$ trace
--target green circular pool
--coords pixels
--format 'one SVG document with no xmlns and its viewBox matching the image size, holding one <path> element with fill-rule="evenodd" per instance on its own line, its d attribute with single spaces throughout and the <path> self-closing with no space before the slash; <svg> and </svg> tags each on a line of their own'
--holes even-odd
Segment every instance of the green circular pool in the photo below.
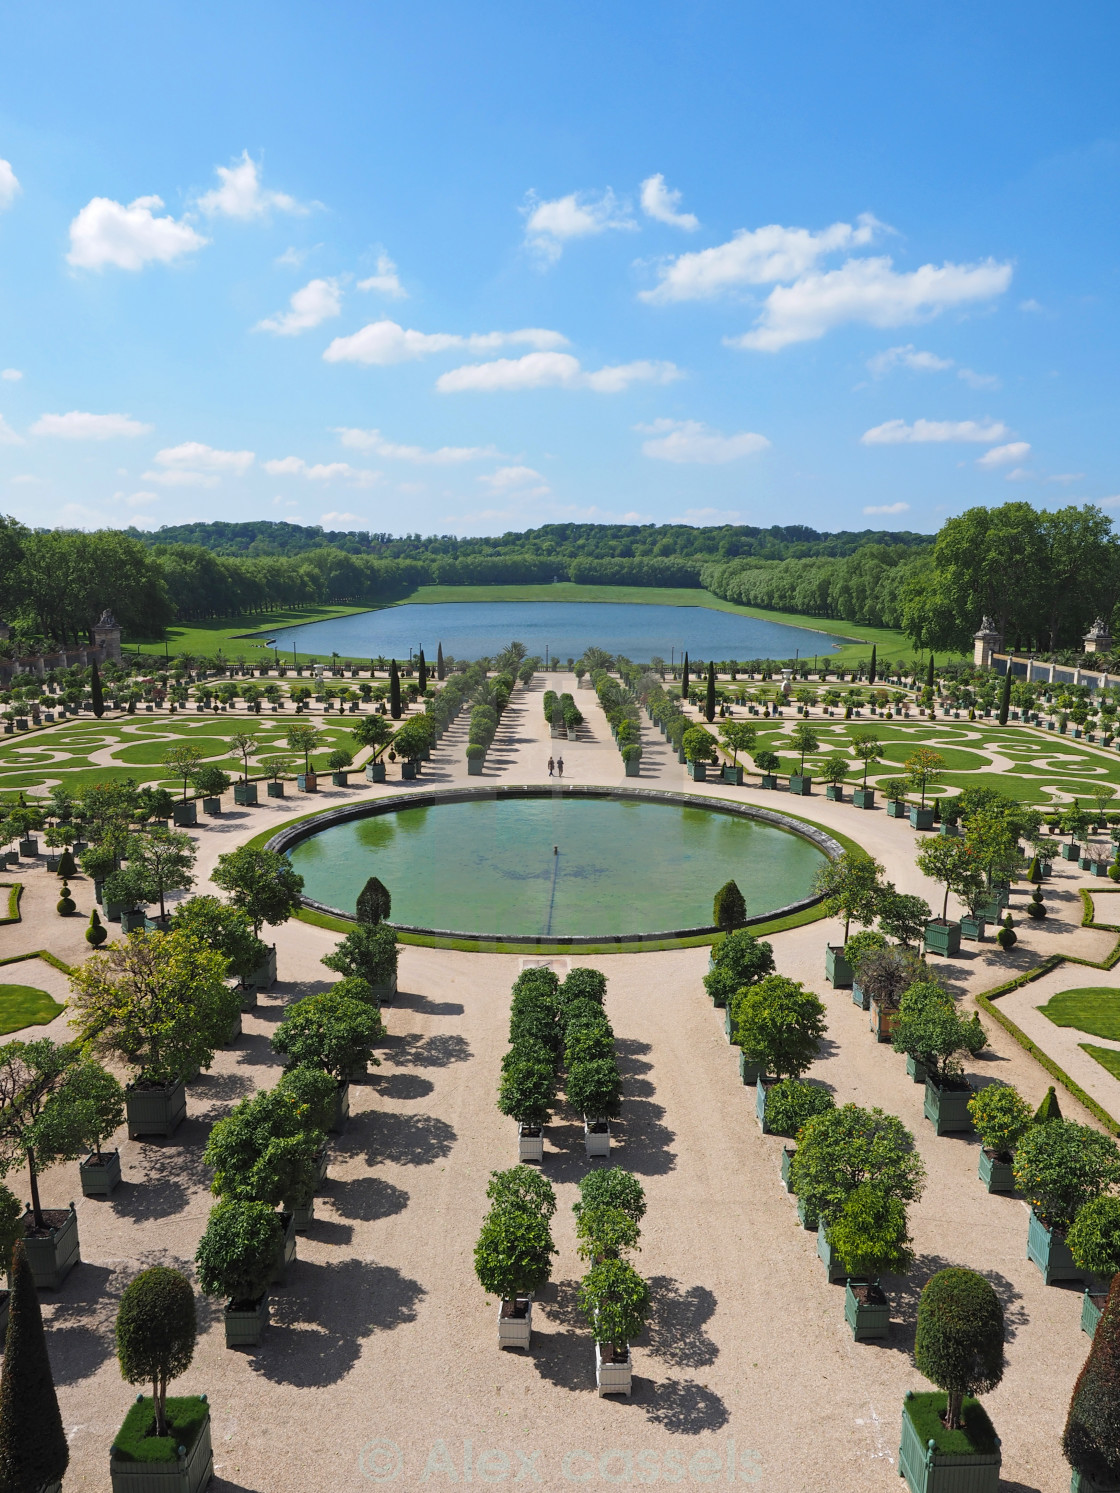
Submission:
<svg viewBox="0 0 1120 1493">
<path fill-rule="evenodd" d="M 542 796 L 486 797 L 388 810 L 327 825 L 290 847 L 291 860 L 305 880 L 305 897 L 352 917 L 358 892 L 372 874 L 391 890 L 393 924 L 478 935 L 542 938 L 617 938 L 710 926 L 714 894 L 726 880 L 736 880 L 752 918 L 806 899 L 825 853 L 807 839 L 758 820 L 667 801 L 619 797 Z"/>
</svg>

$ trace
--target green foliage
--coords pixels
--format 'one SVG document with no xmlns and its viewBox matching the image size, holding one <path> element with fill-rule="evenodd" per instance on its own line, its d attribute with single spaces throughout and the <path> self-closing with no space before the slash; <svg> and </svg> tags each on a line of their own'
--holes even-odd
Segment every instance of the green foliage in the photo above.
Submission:
<svg viewBox="0 0 1120 1493">
<path fill-rule="evenodd" d="M 688 762 L 712 762 L 717 760 L 718 752 L 715 740 L 704 727 L 694 726 L 685 731 L 682 741 L 683 751 Z"/>
<path fill-rule="evenodd" d="M 345 976 L 331 987 L 331 993 L 340 998 L 350 1000 L 355 1000 L 372 1006 L 379 1010 L 379 1003 L 376 998 L 373 988 L 367 981 L 359 976 Z"/>
<path fill-rule="evenodd" d="M 1095 1275 L 1109 1280 L 1120 1271 L 1120 1198 L 1113 1193 L 1091 1199 L 1081 1207 L 1067 1235 L 1067 1243 L 1076 1264 Z"/>
<path fill-rule="evenodd" d="M 924 807 L 927 788 L 938 780 L 945 766 L 945 759 L 941 754 L 927 747 L 917 747 L 906 760 L 905 765 L 908 783 L 920 792 L 922 806 Z"/>
<path fill-rule="evenodd" d="M 906 1205 L 898 1198 L 883 1195 L 872 1183 L 864 1182 L 848 1196 L 838 1216 L 828 1229 L 829 1241 L 853 1277 L 876 1278 L 883 1273 L 902 1274 L 909 1269 L 913 1256 L 908 1230 Z"/>
<path fill-rule="evenodd" d="M 1012 1085 L 995 1082 L 986 1085 L 975 1093 L 968 1102 L 969 1113 L 981 1141 L 982 1146 L 1003 1156 L 1013 1153 L 1019 1140 L 1031 1123 L 1031 1111 L 1025 1100 Z"/>
<path fill-rule="evenodd" d="M 393 928 L 382 922 L 359 921 L 358 925 L 346 935 L 332 952 L 322 958 L 321 964 L 345 976 L 358 976 L 374 986 L 389 983 L 397 972 L 399 955 L 397 935 Z"/>
<path fill-rule="evenodd" d="M 1075 1470 L 1101 1488 L 1120 1480 L 1120 1275 L 1113 1279 L 1105 1309 L 1097 1326 L 1087 1360 L 1075 1384 L 1062 1442 L 1064 1456 Z"/>
<path fill-rule="evenodd" d="M 566 1084 L 566 1093 L 569 1103 L 589 1120 L 614 1118 L 619 1115 L 621 1103 L 621 1079 L 616 1061 L 613 1056 L 582 1059 L 570 1066 Z"/>
<path fill-rule="evenodd" d="M 173 931 L 183 932 L 196 942 L 217 951 L 226 959 L 227 973 L 242 979 L 260 967 L 268 955 L 268 947 L 256 936 L 249 914 L 209 894 L 189 899 L 179 904 L 171 915 L 170 926 Z"/>
<path fill-rule="evenodd" d="M 839 1215 L 848 1197 L 864 1182 L 870 1182 L 881 1195 L 909 1203 L 917 1201 L 924 1187 L 925 1167 L 914 1149 L 913 1137 L 900 1120 L 876 1108 L 869 1111 L 849 1103 L 809 1119 L 802 1128 L 791 1164 L 791 1188 L 810 1210 L 831 1224 Z"/>
<path fill-rule="evenodd" d="M 722 930 L 728 931 L 742 925 L 746 919 L 746 905 L 745 900 L 735 880 L 728 880 L 716 893 L 713 905 L 713 923 Z"/>
<path fill-rule="evenodd" d="M 850 763 L 844 755 L 833 754 L 824 761 L 823 768 L 823 777 L 828 784 L 837 786 L 843 783 L 851 771 Z"/>
<path fill-rule="evenodd" d="M 584 1021 L 569 1022 L 565 1030 L 564 1067 L 570 1070 L 580 1062 L 614 1059 L 614 1038 L 610 1025 L 605 1016 Z"/>
<path fill-rule="evenodd" d="M 845 921 L 844 943 L 847 943 L 851 923 L 866 927 L 874 922 L 878 911 L 878 899 L 882 885 L 883 867 L 860 850 L 844 850 L 840 856 L 823 864 L 815 874 L 813 892 L 822 899 L 821 911 L 828 917 L 842 916 Z"/>
<path fill-rule="evenodd" d="M 902 995 L 892 1044 L 895 1051 L 909 1056 L 924 1067 L 931 1082 L 939 1086 L 960 1072 L 961 1066 L 956 1054 L 969 1050 L 971 1022 L 960 1015 L 950 995 L 933 979 L 912 984 Z"/>
<path fill-rule="evenodd" d="M 758 981 L 775 970 L 772 946 L 767 942 L 759 940 L 746 929 L 727 934 L 714 948 L 712 954 L 713 967 L 704 978 L 705 987 L 717 1006 L 726 1006 L 737 991 Z"/>
<path fill-rule="evenodd" d="M 577 1221 L 577 1251 L 582 1259 L 589 1260 L 618 1259 L 627 1251 L 639 1248 L 640 1228 L 636 1222 L 619 1208 L 608 1205 L 583 1208 Z"/>
<path fill-rule="evenodd" d="M 1114 1140 L 1087 1126 L 1063 1119 L 1055 1119 L 1045 1123 L 1031 1125 L 1020 1138 L 1015 1152 L 1014 1173 L 1016 1184 L 1039 1215 L 1049 1227 L 1067 1231 L 1085 1204 L 1120 1184 L 1120 1153 Z"/>
<path fill-rule="evenodd" d="M 77 873 L 77 866 L 70 848 L 66 847 L 60 858 L 57 873 L 60 879 L 67 881 L 73 878 Z"/>
<path fill-rule="evenodd" d="M 237 850 L 220 856 L 210 878 L 215 885 L 230 894 L 232 904 L 247 913 L 258 935 L 263 923 L 274 926 L 285 922 L 298 910 L 303 889 L 303 878 L 294 871 L 288 856 L 271 851 L 244 846 Z"/>
<path fill-rule="evenodd" d="M 12 1265 L 12 1253 L 16 1242 L 24 1237 L 23 1215 L 24 1211 L 22 1204 L 6 1185 L 0 1184 L 0 1267 L 10 1284 Z"/>
<path fill-rule="evenodd" d="M 602 1005 L 605 999 L 607 985 L 606 976 L 599 971 L 588 967 L 572 967 L 559 991 L 563 1003 L 568 1004 L 577 1000 L 592 1000 Z"/>
<path fill-rule="evenodd" d="M 746 721 L 731 719 L 721 722 L 718 728 L 719 736 L 726 749 L 730 750 L 736 764 L 739 753 L 749 754 L 753 749 L 757 740 L 757 728 Z"/>
<path fill-rule="evenodd" d="M 197 1335 L 197 1316 L 193 1289 L 187 1278 L 178 1270 L 157 1266 L 143 1271 L 130 1282 L 121 1295 L 115 1329 L 117 1354 L 122 1376 L 129 1385 L 152 1382 L 157 1436 L 167 1435 L 166 1400 L 168 1382 L 184 1373 L 193 1359 Z"/>
<path fill-rule="evenodd" d="M 222 1198 L 263 1202 L 275 1208 L 282 1204 L 306 1206 L 314 1192 L 317 1156 L 325 1138 L 323 1131 L 310 1128 L 287 1090 L 262 1091 L 238 1103 L 229 1114 L 212 1126 L 203 1157 L 205 1164 L 215 1171 L 211 1191 Z"/>
<path fill-rule="evenodd" d="M 910 1419 L 921 1445 L 926 1447 L 932 1439 L 941 1455 L 949 1456 L 989 1455 L 997 1450 L 999 1443 L 992 1423 L 980 1401 L 967 1395 L 962 1400 L 960 1428 L 951 1431 L 946 1428 L 944 1418 L 947 1407 L 947 1396 L 940 1392 L 908 1393 L 904 1403 L 904 1412 Z"/>
<path fill-rule="evenodd" d="M 306 1129 L 325 1133 L 330 1127 L 334 1117 L 338 1096 L 338 1081 L 322 1068 L 301 1065 L 289 1069 L 283 1074 L 275 1090 L 278 1095 L 282 1094 L 294 1108 L 301 1126 Z"/>
<path fill-rule="evenodd" d="M 767 1126 L 771 1133 L 792 1138 L 797 1136 L 803 1125 L 811 1118 L 835 1108 L 835 1101 L 828 1090 L 799 1078 L 788 1078 L 774 1085 L 767 1092 L 765 1113 Z"/>
<path fill-rule="evenodd" d="M 203 797 L 216 798 L 228 791 L 231 785 L 231 778 L 223 769 L 213 764 L 205 764 L 194 773 L 195 790 Z"/>
<path fill-rule="evenodd" d="M 1039 1124 L 1061 1119 L 1062 1116 L 1056 1092 L 1055 1086 L 1050 1085 L 1034 1115 L 1034 1123 Z"/>
<path fill-rule="evenodd" d="M 274 1270 L 283 1235 L 282 1223 L 277 1211 L 260 1202 L 226 1200 L 213 1208 L 195 1255 L 199 1284 L 205 1294 L 223 1297 L 235 1304 L 256 1303 L 265 1292 Z"/>
<path fill-rule="evenodd" d="M 51 1371 L 38 1296 L 22 1241 L 14 1249 L 9 1315 L 0 1388 L 0 1487 L 8 1493 L 32 1493 L 61 1479 L 68 1466 L 69 1454 Z"/>
<path fill-rule="evenodd" d="M 373 1056 L 373 1047 L 386 1033 L 378 1011 L 364 1003 L 339 997 L 328 991 L 304 998 L 288 1009 L 272 1038 L 273 1049 L 288 1058 L 290 1066 L 307 1065 L 318 1067 L 343 1081 L 370 1062 L 379 1067 L 379 1060 Z"/>
<path fill-rule="evenodd" d="M 584 1175 L 579 1184 L 580 1198 L 572 1207 L 578 1221 L 586 1209 L 606 1207 L 616 1208 L 632 1219 L 635 1224 L 640 1224 L 646 1210 L 644 1190 L 638 1179 L 621 1167 L 598 1168 Z"/>
<path fill-rule="evenodd" d="M 756 1065 L 765 1073 L 777 1077 L 800 1077 L 817 1057 L 818 1045 L 826 1030 L 824 1007 L 819 998 L 800 983 L 778 975 L 769 975 L 756 984 L 736 994 L 731 1005 L 733 1036 L 749 1063 Z"/>
<path fill-rule="evenodd" d="M 359 924 L 376 926 L 391 915 L 391 895 L 387 887 L 375 876 L 370 876 L 358 896 L 356 906 L 356 914 Z"/>
<path fill-rule="evenodd" d="M 949 1430 L 960 1428 L 962 1403 L 965 1395 L 983 1393 L 995 1388 L 1003 1377 L 1005 1328 L 1003 1308 L 991 1284 L 973 1271 L 952 1266 L 934 1274 L 923 1289 L 919 1303 L 914 1353 L 917 1370 L 948 1394 L 946 1423 Z"/>
<path fill-rule="evenodd" d="M 114 1439 L 113 1452 L 115 1460 L 145 1464 L 174 1463 L 178 1461 L 178 1448 L 183 1445 L 189 1452 L 201 1433 L 210 1411 L 210 1405 L 204 1396 L 168 1397 L 166 1404 L 167 1436 L 155 1437 L 155 1417 L 153 1401 L 147 1397 L 138 1397 L 131 1407 Z"/>
<path fill-rule="evenodd" d="M 608 1259 L 593 1268 L 582 1280 L 579 1295 L 579 1305 L 599 1343 L 608 1343 L 623 1351 L 643 1330 L 649 1311 L 649 1287 L 631 1266 L 619 1259 Z"/>
<path fill-rule="evenodd" d="M 804 721 L 794 726 L 789 738 L 792 749 L 800 755 L 799 772 L 804 775 L 804 764 L 806 755 L 817 751 L 819 747 L 819 740 L 814 730 L 808 723 Z"/>
<path fill-rule="evenodd" d="M 863 960 L 876 951 L 887 947 L 887 939 L 882 933 L 872 930 L 863 930 L 850 937 L 843 947 L 843 958 L 849 965 L 858 979 Z"/>
<path fill-rule="evenodd" d="M 64 883 L 62 888 L 62 892 L 60 898 L 56 904 L 56 910 L 60 916 L 68 916 L 76 911 L 76 905 L 70 893 L 70 889 L 68 885 Z"/>
<path fill-rule="evenodd" d="M 38 1164 L 45 1165 L 54 1160 L 75 1160 L 89 1151 L 99 1158 L 102 1145 L 123 1121 L 125 1105 L 124 1091 L 115 1076 L 91 1058 L 85 1057 L 68 1069 L 58 1089 L 43 1110 L 34 1128 L 34 1142 Z"/>
<path fill-rule="evenodd" d="M 752 758 L 755 768 L 760 774 L 771 776 L 777 773 L 781 770 L 780 758 L 773 752 L 767 749 L 752 754 Z"/>
<path fill-rule="evenodd" d="M 491 1172 L 486 1195 L 496 1208 L 519 1208 L 548 1219 L 555 1215 L 557 1204 L 553 1186 L 536 1170 L 523 1164 L 506 1170 Z"/>
<path fill-rule="evenodd" d="M 536 1129 L 548 1123 L 555 1102 L 556 1076 L 552 1063 L 536 1058 L 517 1055 L 504 1070 L 499 1083 L 498 1107 L 500 1112 L 524 1126 Z"/>
<path fill-rule="evenodd" d="M 983 877 L 975 853 L 964 839 L 937 836 L 926 839 L 916 857 L 917 868 L 931 879 L 944 885 L 945 889 L 941 918 L 947 917 L 948 896 L 951 891 L 967 903 L 969 893 L 983 885 Z"/>
<path fill-rule="evenodd" d="M 916 895 L 898 893 L 889 882 L 880 895 L 878 903 L 879 925 L 884 933 L 897 940 L 906 948 L 920 940 L 925 928 L 932 916 L 931 908 L 924 898 Z"/>
<path fill-rule="evenodd" d="M 553 1255 L 558 1253 L 553 1243 L 548 1218 L 538 1211 L 515 1205 L 494 1205 L 485 1219 L 474 1252 L 474 1264 L 477 1277 L 484 1291 L 505 1301 L 535 1293 L 546 1283 L 551 1273 Z"/>
<path fill-rule="evenodd" d="M 94 948 L 100 947 L 105 941 L 108 936 L 95 907 L 91 913 L 90 921 L 85 934 L 86 941 Z"/>
</svg>

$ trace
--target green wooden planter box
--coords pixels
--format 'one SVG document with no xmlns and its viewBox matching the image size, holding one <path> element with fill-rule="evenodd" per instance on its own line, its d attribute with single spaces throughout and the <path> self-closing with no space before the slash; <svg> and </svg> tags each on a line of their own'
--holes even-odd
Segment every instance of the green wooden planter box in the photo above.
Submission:
<svg viewBox="0 0 1120 1493">
<path fill-rule="evenodd" d="M 230 1024 L 223 1047 L 230 1047 L 243 1033 L 242 1014 L 239 1008 Z"/>
<path fill-rule="evenodd" d="M 804 1199 L 799 1197 L 797 1201 L 797 1211 L 799 1220 L 805 1229 L 816 1232 L 819 1226 L 819 1216 L 809 1208 Z"/>
<path fill-rule="evenodd" d="M 826 785 L 826 801 L 839 802 L 844 802 L 844 790 L 842 784 L 834 784 L 830 783 Z"/>
<path fill-rule="evenodd" d="M 191 1447 L 180 1447 L 180 1454 L 175 1461 L 159 1462 L 141 1462 L 120 1456 L 114 1447 L 110 1449 L 110 1476 L 112 1493 L 202 1493 L 213 1477 L 213 1455 L 210 1416 L 208 1410 Z M 175 1400 L 169 1396 L 168 1411 L 172 1412 Z"/>
<path fill-rule="evenodd" d="M 1082 1331 L 1093 1338 L 1108 1299 L 1107 1293 L 1099 1294 L 1093 1293 L 1087 1287 L 1083 1296 L 1080 1324 Z"/>
<path fill-rule="evenodd" d="M 317 1193 L 327 1179 L 329 1162 L 329 1147 L 325 1142 L 316 1156 L 315 1189 Z"/>
<path fill-rule="evenodd" d="M 696 761 L 688 764 L 688 774 L 691 779 L 698 782 L 702 782 L 707 780 L 707 763 L 702 761 Z"/>
<path fill-rule="evenodd" d="M 845 1264 L 835 1252 L 828 1238 L 825 1224 L 823 1219 L 818 1222 L 817 1235 L 817 1254 L 825 1267 L 830 1284 L 847 1280 L 849 1273 Z"/>
<path fill-rule="evenodd" d="M 58 1290 L 71 1270 L 81 1262 L 76 1211 L 72 1202 L 68 1211 L 47 1209 L 43 1210 L 49 1231 L 46 1236 L 28 1237 L 33 1224 L 33 1216 L 29 1210 L 23 1215 L 24 1243 L 28 1262 L 36 1288 Z"/>
<path fill-rule="evenodd" d="M 913 1079 L 915 1083 L 925 1083 L 927 1077 L 925 1065 L 918 1060 L 907 1054 L 906 1063 L 906 1070 L 908 1075 Z"/>
<path fill-rule="evenodd" d="M 220 797 L 205 797 L 202 801 L 203 812 L 208 816 L 213 817 L 220 817 L 222 813 L 221 801 Z"/>
<path fill-rule="evenodd" d="M 243 1014 L 257 1008 L 259 994 L 257 986 L 251 985 L 239 984 L 237 988 L 240 999 L 240 1009 Z"/>
<path fill-rule="evenodd" d="M 889 1336 L 890 1318 L 890 1307 L 881 1291 L 876 1292 L 883 1300 L 861 1301 L 853 1287 L 863 1286 L 868 1283 L 849 1279 L 846 1281 L 845 1302 L 845 1319 L 852 1331 L 854 1341 L 882 1340 Z"/>
<path fill-rule="evenodd" d="M 349 1084 L 345 1082 L 339 1082 L 335 1111 L 329 1128 L 331 1133 L 341 1133 L 344 1129 L 349 1116 Z"/>
<path fill-rule="evenodd" d="M 1073 844 L 1062 844 L 1060 848 L 1061 857 L 1068 861 L 1076 861 L 1080 859 L 1081 851 L 1080 846 Z"/>
<path fill-rule="evenodd" d="M 861 989 L 857 981 L 853 977 L 852 988 L 852 997 L 853 1003 L 861 1009 L 866 1011 L 870 1009 L 870 996 Z"/>
<path fill-rule="evenodd" d="M 146 916 L 143 911 L 133 909 L 120 912 L 121 932 L 126 935 L 143 930 L 146 922 Z"/>
<path fill-rule="evenodd" d="M 318 788 L 318 775 L 315 773 L 297 773 L 297 790 L 301 792 L 306 792 L 310 793 L 317 792 Z"/>
<path fill-rule="evenodd" d="M 926 925 L 924 936 L 924 946 L 926 951 L 951 957 L 959 954 L 962 930 L 959 922 L 949 921 L 944 922 L 936 921 Z"/>
<path fill-rule="evenodd" d="M 624 773 L 626 777 L 641 777 L 641 762 L 640 758 L 633 759 L 624 761 Z"/>
<path fill-rule="evenodd" d="M 826 945 L 825 966 L 825 975 L 835 989 L 849 988 L 853 984 L 854 976 L 851 966 L 844 957 L 842 945 Z"/>
<path fill-rule="evenodd" d="M 724 1006 L 724 1031 L 728 1042 L 731 1042 L 733 1036 L 731 1011 L 730 1006 Z"/>
<path fill-rule="evenodd" d="M 152 1136 L 170 1137 L 186 1115 L 185 1084 L 181 1081 L 175 1085 L 140 1089 L 130 1084 L 126 1089 L 126 1122 L 130 1139 Z"/>
<path fill-rule="evenodd" d="M 386 780 L 386 764 L 380 761 L 367 763 L 365 770 L 366 779 L 371 782 L 378 783 L 384 783 Z"/>
<path fill-rule="evenodd" d="M 269 1300 L 267 1293 L 260 1298 L 255 1307 L 243 1309 L 235 1307 L 228 1302 L 223 1313 L 226 1348 L 258 1346 L 262 1335 L 269 1322 Z"/>
<path fill-rule="evenodd" d="M 756 1082 L 756 1095 L 755 1114 L 763 1134 L 769 1134 L 769 1128 L 766 1118 L 766 1106 L 768 1090 L 778 1081 L 759 1076 Z"/>
<path fill-rule="evenodd" d="M 1032 1208 L 1029 1213 L 1027 1256 L 1040 1268 L 1046 1285 L 1062 1281 L 1084 1281 L 1085 1272 L 1075 1264 L 1064 1236 L 1048 1228 Z"/>
<path fill-rule="evenodd" d="M 757 1064 L 749 1063 L 744 1052 L 740 1049 L 738 1062 L 740 1077 L 744 1085 L 753 1087 L 757 1084 L 760 1073 Z"/>
<path fill-rule="evenodd" d="M 315 1221 L 315 1208 L 314 1197 L 306 1204 L 292 1204 L 291 1209 L 293 1220 L 293 1228 L 296 1233 L 306 1233 Z"/>
<path fill-rule="evenodd" d="M 234 784 L 234 801 L 236 806 L 256 806 L 258 802 L 258 785 L 252 782 L 242 781 Z"/>
<path fill-rule="evenodd" d="M 905 801 L 888 799 L 886 802 L 886 808 L 888 817 L 893 818 L 907 818 L 909 813 L 909 808 Z"/>
<path fill-rule="evenodd" d="M 102 1151 L 100 1163 L 96 1162 L 91 1154 L 85 1161 L 79 1163 L 79 1174 L 83 1196 L 97 1198 L 109 1197 L 121 1180 L 121 1164 L 119 1150 Z"/>
<path fill-rule="evenodd" d="M 982 916 L 962 916 L 960 921 L 962 938 L 966 938 L 975 941 L 986 941 L 986 927 L 987 919 Z"/>
<path fill-rule="evenodd" d="M 476 775 L 481 776 L 483 772 L 484 758 L 467 758 L 467 767 L 468 775 Z"/>
<path fill-rule="evenodd" d="M 924 1117 L 933 1123 L 937 1135 L 956 1133 L 971 1134 L 974 1128 L 967 1106 L 973 1092 L 971 1085 L 966 1089 L 954 1089 L 937 1086 L 930 1079 L 925 1078 Z"/>
<path fill-rule="evenodd" d="M 243 983 L 258 990 L 271 988 L 277 977 L 277 956 L 276 945 L 268 946 L 269 951 L 264 961 L 244 979 Z"/>
<path fill-rule="evenodd" d="M 799 796 L 810 796 L 812 787 L 812 777 L 807 775 L 791 774 L 789 778 L 789 793 Z"/>
<path fill-rule="evenodd" d="M 909 818 L 911 826 L 918 830 L 927 831 L 933 829 L 934 817 L 934 811 L 932 807 L 923 808 L 916 805 L 910 807 Z"/>
<path fill-rule="evenodd" d="M 743 770 L 741 766 L 737 765 L 725 765 L 722 770 L 723 781 L 735 786 L 742 786 L 743 780 Z"/>
<path fill-rule="evenodd" d="M 912 1493 L 998 1493 L 1002 1456 L 998 1441 L 994 1452 L 951 1455 L 938 1452 L 934 1441 L 923 1444 L 909 1414 L 908 1405 L 913 1393 L 908 1393 L 903 1407 L 899 1462 L 899 1474 L 905 1478 Z"/>
<path fill-rule="evenodd" d="M 978 1165 L 978 1175 L 989 1193 L 1014 1193 L 1015 1185 L 1012 1162 L 1000 1161 L 998 1154 L 981 1147 Z"/>
<path fill-rule="evenodd" d="M 762 774 L 760 778 L 760 788 L 768 790 L 776 790 L 778 785 L 776 775 L 770 774 Z"/>
<path fill-rule="evenodd" d="M 178 801 L 173 807 L 173 821 L 176 826 L 182 828 L 193 827 L 197 825 L 197 804 L 193 801 Z"/>
<path fill-rule="evenodd" d="M 270 1281 L 270 1285 L 283 1285 L 286 1279 L 287 1267 L 296 1256 L 296 1224 L 294 1212 L 281 1210 L 279 1216 L 283 1226 L 283 1234 L 278 1248 Z"/>
<path fill-rule="evenodd" d="M 285 798 L 285 784 L 281 781 L 269 781 L 266 785 L 266 796 L 270 798 Z"/>
<path fill-rule="evenodd" d="M 1075 1470 L 1072 1474 L 1070 1487 L 1072 1493 L 1120 1493 L 1120 1480 L 1113 1479 L 1103 1483 L 1095 1480 Z"/>
<path fill-rule="evenodd" d="M 391 1002 L 397 994 L 398 986 L 398 976 L 395 970 L 387 981 L 373 984 L 371 988 L 379 1006 Z"/>
<path fill-rule="evenodd" d="M 332 786 L 348 787 L 348 774 L 346 770 L 332 772 Z"/>
<path fill-rule="evenodd" d="M 853 790 L 852 801 L 855 806 L 862 809 L 873 809 L 875 805 L 875 789 L 860 787 Z"/>
<path fill-rule="evenodd" d="M 790 1167 L 797 1148 L 786 1146 L 782 1150 L 781 1169 L 781 1175 L 783 1184 L 788 1192 L 792 1193 L 790 1178 Z"/>
</svg>

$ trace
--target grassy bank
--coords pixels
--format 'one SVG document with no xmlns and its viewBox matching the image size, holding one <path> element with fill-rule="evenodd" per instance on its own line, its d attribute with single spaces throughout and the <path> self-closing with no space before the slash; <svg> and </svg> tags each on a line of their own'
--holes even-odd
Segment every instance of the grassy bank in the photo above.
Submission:
<svg viewBox="0 0 1120 1493">
<path fill-rule="evenodd" d="M 259 661 L 264 654 L 272 655 L 262 640 L 272 635 L 273 630 L 333 619 L 368 610 L 362 606 L 314 606 L 302 608 L 288 608 L 260 614 L 169 627 L 166 642 L 166 652 L 171 656 L 183 654 L 212 657 L 220 650 L 231 660 L 241 654 L 249 661 Z M 129 637 L 124 644 L 125 651 L 139 651 L 159 655 L 165 651 L 165 640 Z"/>
</svg>

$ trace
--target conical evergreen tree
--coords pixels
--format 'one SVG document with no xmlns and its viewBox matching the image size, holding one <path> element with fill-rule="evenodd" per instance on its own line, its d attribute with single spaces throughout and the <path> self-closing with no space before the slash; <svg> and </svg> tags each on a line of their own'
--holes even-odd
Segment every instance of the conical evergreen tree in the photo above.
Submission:
<svg viewBox="0 0 1120 1493">
<path fill-rule="evenodd" d="M 390 714 L 393 719 L 400 719 L 402 714 L 401 701 L 400 680 L 396 660 L 391 659 L 389 680 L 390 686 Z"/>
<path fill-rule="evenodd" d="M 684 660 L 682 670 L 681 698 L 687 700 L 689 692 L 689 660 L 687 651 L 684 655 Z"/>
<path fill-rule="evenodd" d="M 712 722 L 715 716 L 716 708 L 716 697 L 715 666 L 714 661 L 709 661 L 707 676 L 705 707 L 705 717 L 708 722 Z"/>
<path fill-rule="evenodd" d="M 418 686 L 421 696 L 426 695 L 428 675 L 428 671 L 422 646 L 419 651 L 418 668 Z"/>
<path fill-rule="evenodd" d="M 91 663 L 91 677 L 90 681 L 91 699 L 91 707 L 96 717 L 101 718 L 104 712 L 104 698 L 100 676 L 96 659 Z"/>
<path fill-rule="evenodd" d="M 440 642 L 437 647 L 437 663 L 436 667 L 437 679 L 442 682 L 445 678 L 445 666 L 442 648 L 442 643 Z"/>
<path fill-rule="evenodd" d="M 933 689 L 935 681 L 935 663 L 933 654 L 931 653 L 928 664 L 926 684 L 928 688 Z"/>
<path fill-rule="evenodd" d="M 1052 1084 L 1048 1089 L 1034 1116 L 1034 1123 L 1042 1123 L 1052 1120 L 1061 1120 L 1062 1116 L 1055 1088 Z"/>
<path fill-rule="evenodd" d="M 877 669 L 877 645 L 873 645 L 868 676 L 868 682 L 872 684 L 876 681 Z"/>
<path fill-rule="evenodd" d="M 1006 725 L 1009 711 L 1012 679 L 1010 668 L 1004 677 L 999 710 L 999 725 Z"/>
<path fill-rule="evenodd" d="M 18 1240 L 13 1251 L 12 1284 L 3 1369 L 0 1379 L 0 1490 L 4 1493 L 31 1493 L 61 1479 L 68 1466 L 69 1454 L 49 1361 L 39 1301 L 23 1242 Z"/>
<path fill-rule="evenodd" d="M 1073 1469 L 1096 1487 L 1115 1486 L 1120 1477 L 1120 1274 L 1113 1278 L 1108 1301 L 1096 1329 L 1088 1357 L 1074 1388 L 1063 1438 L 1063 1453 Z"/>
</svg>

